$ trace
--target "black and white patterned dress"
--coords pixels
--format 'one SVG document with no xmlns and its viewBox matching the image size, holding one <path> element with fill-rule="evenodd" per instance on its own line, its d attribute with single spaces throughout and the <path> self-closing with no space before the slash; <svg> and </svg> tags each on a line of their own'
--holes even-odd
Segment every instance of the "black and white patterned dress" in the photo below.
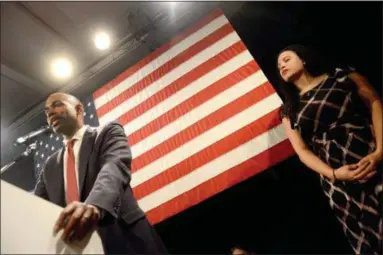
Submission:
<svg viewBox="0 0 383 255">
<path fill-rule="evenodd" d="M 296 120 L 293 124 L 312 151 L 333 168 L 337 168 L 347 164 L 356 163 L 375 149 L 375 141 L 371 121 L 371 115 L 358 95 L 356 85 L 351 79 L 347 77 L 348 71 L 337 68 L 334 73 L 313 89 L 301 95 L 299 109 Z M 321 183 L 325 194 L 329 199 L 330 205 L 342 226 L 343 230 L 356 254 L 382 254 L 382 169 L 380 163 L 377 174 L 365 183 L 336 181 L 334 184 L 325 177 L 321 175 Z M 286 116 L 286 108 L 282 105 L 281 112 L 281 117 Z"/>
</svg>

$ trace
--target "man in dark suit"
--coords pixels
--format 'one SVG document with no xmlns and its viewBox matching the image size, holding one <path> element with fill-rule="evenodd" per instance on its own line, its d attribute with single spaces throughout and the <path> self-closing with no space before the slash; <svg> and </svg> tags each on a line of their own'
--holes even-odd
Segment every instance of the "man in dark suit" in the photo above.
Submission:
<svg viewBox="0 0 383 255">
<path fill-rule="evenodd" d="M 64 230 L 62 237 L 64 241 L 81 240 L 87 234 L 96 228 L 102 240 L 105 252 L 109 254 L 113 253 L 128 254 L 165 254 L 166 250 L 161 240 L 138 205 L 130 186 L 131 174 L 130 170 L 131 162 L 131 153 L 123 127 L 116 123 L 111 123 L 99 128 L 93 128 L 83 125 L 84 108 L 78 99 L 71 95 L 62 93 L 55 93 L 48 97 L 45 106 L 45 111 L 48 123 L 56 133 L 63 134 L 65 147 L 48 158 L 37 182 L 34 193 L 38 196 L 43 198 L 64 208 L 56 223 L 54 231 Z"/>
</svg>

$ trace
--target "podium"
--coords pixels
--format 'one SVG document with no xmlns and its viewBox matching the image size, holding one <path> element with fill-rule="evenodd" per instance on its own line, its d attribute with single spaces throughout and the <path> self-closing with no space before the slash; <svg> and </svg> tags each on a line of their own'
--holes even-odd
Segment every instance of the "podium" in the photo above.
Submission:
<svg viewBox="0 0 383 255">
<path fill-rule="evenodd" d="M 104 254 L 104 252 L 101 240 L 96 231 L 90 234 L 80 242 L 67 245 L 61 240 L 62 230 L 55 236 L 53 233 L 53 228 L 56 221 L 63 208 L 38 197 L 6 182 L 1 179 L 1 254 Z"/>
</svg>

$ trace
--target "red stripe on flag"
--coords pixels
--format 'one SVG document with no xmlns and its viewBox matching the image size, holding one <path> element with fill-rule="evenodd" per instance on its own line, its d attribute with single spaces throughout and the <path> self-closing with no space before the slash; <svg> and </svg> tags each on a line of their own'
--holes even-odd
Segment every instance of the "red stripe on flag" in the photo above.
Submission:
<svg viewBox="0 0 383 255">
<path fill-rule="evenodd" d="M 167 43 L 162 46 L 148 56 L 144 58 L 134 65 L 119 75 L 114 79 L 106 84 L 92 94 L 95 100 L 96 99 L 103 95 L 123 81 L 151 62 L 165 52 L 189 36 L 202 28 L 217 18 L 222 15 L 222 11 L 220 9 L 216 9 L 211 13 L 181 34 L 176 36 Z"/>
<path fill-rule="evenodd" d="M 245 180 L 254 175 L 286 159 L 286 158 L 294 154 L 294 152 L 288 139 L 284 141 L 248 160 L 203 183 L 191 190 L 147 212 L 148 219 L 153 224 L 160 222 L 186 209 L 191 207 L 204 200 L 240 182 Z"/>
<path fill-rule="evenodd" d="M 257 87 L 246 94 L 226 105 L 192 125 L 185 129 L 158 145 L 132 160 L 132 172 L 138 171 L 145 166 L 160 158 L 184 144 L 205 132 L 237 114 L 245 110 L 275 92 L 272 86 L 268 81 L 264 85 Z"/>
<path fill-rule="evenodd" d="M 224 63 L 229 60 L 246 50 L 246 46 L 240 41 L 230 47 L 221 52 L 217 55 L 205 62 L 186 74 L 181 77 L 166 87 L 135 107 L 123 114 L 118 120 L 121 125 L 124 125 L 140 116 L 140 115 L 144 113 L 155 106 L 164 101 L 171 96 L 187 86 L 192 82 L 198 79 Z M 131 145 L 133 145 L 132 141 L 130 139 Z"/>
<path fill-rule="evenodd" d="M 124 91 L 119 95 L 97 109 L 97 114 L 100 118 L 108 112 L 150 85 L 191 58 L 207 48 L 220 40 L 234 31 L 230 24 L 227 24 L 212 33 L 184 51 L 160 67 L 158 68 L 141 80 Z"/>
<path fill-rule="evenodd" d="M 141 184 L 134 188 L 134 194 L 136 199 L 140 199 L 178 179 L 188 174 L 198 168 L 204 165 L 230 151 L 238 147 L 252 139 L 277 126 L 281 123 L 278 117 L 278 109 L 276 109 L 235 132 L 224 138 L 218 141 L 186 159 L 178 164 L 170 168 L 153 178 Z"/>
<path fill-rule="evenodd" d="M 247 64 L 243 66 L 231 73 L 217 81 L 211 85 L 180 104 L 166 113 L 160 116 L 149 123 L 142 128 L 133 133 L 128 136 L 129 142 L 131 146 L 137 143 L 166 126 L 170 123 L 174 121 L 188 112 L 199 106 L 223 91 L 233 86 L 242 80 L 255 73 L 259 68 L 255 61 L 252 61 Z"/>
</svg>

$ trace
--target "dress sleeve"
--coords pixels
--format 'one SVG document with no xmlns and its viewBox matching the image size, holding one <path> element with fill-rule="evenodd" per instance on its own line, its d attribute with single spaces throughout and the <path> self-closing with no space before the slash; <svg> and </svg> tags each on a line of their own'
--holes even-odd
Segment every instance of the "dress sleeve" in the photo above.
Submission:
<svg viewBox="0 0 383 255">
<path fill-rule="evenodd" d="M 282 104 L 280 108 L 279 106 L 279 120 L 283 121 L 281 120 L 288 115 L 286 113 L 286 108 L 284 104 L 283 105 Z"/>
<path fill-rule="evenodd" d="M 346 79 L 349 74 L 356 71 L 356 69 L 354 67 L 350 66 L 343 66 L 345 67 L 341 67 L 335 68 L 333 76 L 337 79 L 340 80 Z"/>
<path fill-rule="evenodd" d="M 279 115 L 281 122 L 282 120 L 282 119 L 286 117 L 289 118 L 291 126 L 291 129 L 296 129 L 297 125 L 295 121 L 290 118 L 288 110 L 288 106 L 285 104 L 281 105 L 281 106 L 279 110 Z"/>
<path fill-rule="evenodd" d="M 287 108 L 285 104 L 281 105 L 281 106 L 279 110 L 279 114 L 280 120 L 281 120 L 286 117 L 288 117 Z"/>
</svg>

